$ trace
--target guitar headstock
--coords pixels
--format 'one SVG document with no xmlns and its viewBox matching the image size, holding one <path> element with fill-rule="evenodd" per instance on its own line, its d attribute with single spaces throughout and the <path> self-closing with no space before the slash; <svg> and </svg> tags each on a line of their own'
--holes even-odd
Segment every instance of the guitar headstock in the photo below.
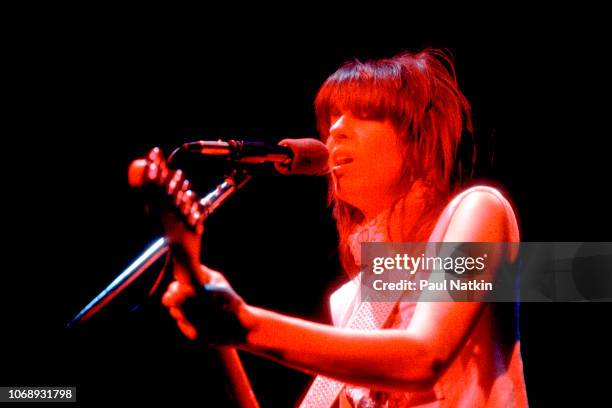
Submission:
<svg viewBox="0 0 612 408">
<path fill-rule="evenodd" d="M 252 176 L 244 169 L 234 169 L 216 188 L 201 199 L 191 188 L 191 183 L 185 177 L 183 171 L 170 169 L 167 162 L 159 148 L 153 148 L 145 159 L 136 160 L 130 165 L 128 176 L 130 186 L 142 188 L 148 192 L 149 203 L 156 214 L 158 214 L 163 224 L 173 257 L 192 272 L 187 278 L 191 280 L 195 276 L 198 283 L 203 284 L 211 280 L 209 274 L 199 261 L 200 257 L 201 238 L 204 220 L 230 196 L 247 182 Z"/>
<path fill-rule="evenodd" d="M 201 234 L 203 226 L 205 207 L 198 196 L 191 188 L 191 183 L 185 176 L 184 172 L 179 169 L 174 170 L 170 169 L 166 160 L 160 149 L 156 147 L 150 151 L 145 159 L 139 159 L 132 162 L 128 171 L 128 182 L 133 187 L 141 187 L 145 188 L 152 187 L 153 193 L 164 205 L 172 207 L 186 225 L 195 232 Z"/>
<path fill-rule="evenodd" d="M 209 282 L 210 278 L 200 264 L 201 238 L 204 229 L 203 222 L 206 217 L 208 209 L 205 200 L 201 200 L 191 188 L 191 184 L 181 169 L 174 170 L 169 168 L 167 161 L 159 148 L 154 148 L 147 154 L 146 158 L 133 161 L 128 169 L 128 182 L 133 187 L 142 189 L 146 194 L 148 206 L 154 216 L 159 218 L 164 228 L 174 262 L 174 277 L 185 283 L 202 284 Z"/>
</svg>

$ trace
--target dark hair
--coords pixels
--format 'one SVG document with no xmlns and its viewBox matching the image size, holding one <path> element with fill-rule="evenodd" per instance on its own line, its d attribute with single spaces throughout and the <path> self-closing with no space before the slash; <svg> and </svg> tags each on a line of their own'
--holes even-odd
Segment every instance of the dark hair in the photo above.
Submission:
<svg viewBox="0 0 612 408">
<path fill-rule="evenodd" d="M 458 87 L 452 60 L 447 53 L 433 48 L 416 53 L 403 53 L 391 58 L 361 62 L 357 60 L 346 62 L 324 82 L 315 100 L 317 127 L 323 140 L 329 136 L 331 116 L 342 111 L 347 111 L 358 117 L 379 120 L 389 120 L 402 138 L 404 151 L 404 162 L 401 183 L 405 194 L 418 180 L 421 185 L 427 186 L 429 199 L 442 204 L 456 188 L 457 181 L 470 175 L 475 156 L 473 143 L 468 163 L 457 160 L 457 153 L 466 135 L 472 140 L 472 126 L 470 105 Z M 330 202 L 334 202 L 334 213 L 339 231 L 341 260 L 345 268 L 354 264 L 346 245 L 348 236 L 357 224 L 363 220 L 363 214 L 356 208 L 336 197 L 330 182 Z M 400 238 L 404 240 L 423 240 L 424 230 L 420 235 L 410 226 Z M 427 214 L 418 214 L 424 218 Z"/>
</svg>

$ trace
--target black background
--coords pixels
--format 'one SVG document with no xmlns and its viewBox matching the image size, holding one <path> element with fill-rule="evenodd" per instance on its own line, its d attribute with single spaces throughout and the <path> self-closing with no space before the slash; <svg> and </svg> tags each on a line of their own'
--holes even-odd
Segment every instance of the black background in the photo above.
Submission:
<svg viewBox="0 0 612 408">
<path fill-rule="evenodd" d="M 63 325 L 160 233 L 154 221 L 144 215 L 142 203 L 127 185 L 126 172 L 129 163 L 156 145 L 168 151 L 186 140 L 228 138 L 274 141 L 315 135 L 313 101 L 319 85 L 346 59 L 383 57 L 428 46 L 448 48 L 454 55 L 459 83 L 472 105 L 481 155 L 480 176 L 509 194 L 517 208 L 524 241 L 609 241 L 609 156 L 607 148 L 610 83 L 600 25 L 587 19 L 588 30 L 575 30 L 570 23 L 552 27 L 546 18 L 516 21 L 512 30 L 495 24 L 471 25 L 473 34 L 457 36 L 462 27 L 427 31 L 373 29 L 364 19 L 351 28 L 322 33 L 321 26 L 335 26 L 334 19 L 312 18 L 294 37 L 286 31 L 292 20 L 277 30 L 258 22 L 210 28 L 211 16 L 199 22 L 134 15 L 129 18 L 47 20 L 44 14 L 8 33 L 10 51 L 9 108 L 5 112 L 13 125 L 3 140 L 6 208 L 7 233 L 3 293 L 1 385 L 75 385 L 81 405 L 125 399 L 133 403 L 170 401 L 177 405 L 223 406 L 228 404 L 220 371 L 208 351 L 184 341 L 159 303 L 159 291 L 152 299 L 144 296 L 156 274 L 147 274 L 109 308 L 78 329 L 65 330 Z M 343 281 L 338 268 L 335 229 L 325 202 L 326 186 L 324 178 L 286 177 L 271 174 L 254 179 L 207 222 L 202 261 L 226 274 L 236 289 L 249 303 L 327 323 L 326 297 Z M 609 304 L 523 304 L 522 309 L 522 348 L 530 403 L 535 407 L 609 399 L 600 370 L 610 367 Z M 244 362 L 262 406 L 292 406 L 309 380 L 308 376 L 246 354 Z M 224 170 L 217 165 L 191 161 L 185 164 L 203 192 L 212 187 Z"/>
</svg>

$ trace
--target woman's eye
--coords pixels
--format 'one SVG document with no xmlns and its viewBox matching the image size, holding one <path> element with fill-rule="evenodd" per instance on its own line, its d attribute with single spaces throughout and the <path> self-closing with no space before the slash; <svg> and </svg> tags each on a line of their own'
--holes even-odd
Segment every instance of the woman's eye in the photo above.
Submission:
<svg viewBox="0 0 612 408">
<path fill-rule="evenodd" d="M 360 120 L 375 120 L 378 118 L 377 117 L 373 112 L 363 111 L 361 112 L 357 112 L 355 115 L 356 118 Z"/>
<path fill-rule="evenodd" d="M 342 114 L 339 110 L 335 109 L 333 109 L 330 113 L 330 123 L 333 124 L 340 118 Z"/>
</svg>

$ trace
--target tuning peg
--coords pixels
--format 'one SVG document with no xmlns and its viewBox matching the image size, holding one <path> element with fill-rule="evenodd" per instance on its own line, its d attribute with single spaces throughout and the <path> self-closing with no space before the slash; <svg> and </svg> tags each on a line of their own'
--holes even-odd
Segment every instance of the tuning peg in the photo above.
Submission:
<svg viewBox="0 0 612 408">
<path fill-rule="evenodd" d="M 195 198 L 195 194 L 192 190 L 188 190 L 181 194 L 182 195 L 178 204 L 178 208 L 181 213 L 186 217 L 188 217 L 192 207 L 194 196 Z"/>
<path fill-rule="evenodd" d="M 185 179 L 181 184 L 180 188 L 176 189 L 175 193 L 174 194 L 174 203 L 179 209 L 182 212 L 181 208 L 183 204 L 183 201 L 185 193 L 189 190 L 190 186 L 190 184 L 189 180 Z"/>
<path fill-rule="evenodd" d="M 197 230 L 201 224 L 200 220 L 201 221 L 203 209 L 202 205 L 197 200 L 193 202 L 187 216 L 187 222 L 193 227 Z"/>
<path fill-rule="evenodd" d="M 174 195 L 176 190 L 180 183 L 182 185 L 184 178 L 183 172 L 179 169 L 175 171 L 170 180 L 167 184 L 167 188 L 166 190 L 169 195 Z"/>
</svg>

